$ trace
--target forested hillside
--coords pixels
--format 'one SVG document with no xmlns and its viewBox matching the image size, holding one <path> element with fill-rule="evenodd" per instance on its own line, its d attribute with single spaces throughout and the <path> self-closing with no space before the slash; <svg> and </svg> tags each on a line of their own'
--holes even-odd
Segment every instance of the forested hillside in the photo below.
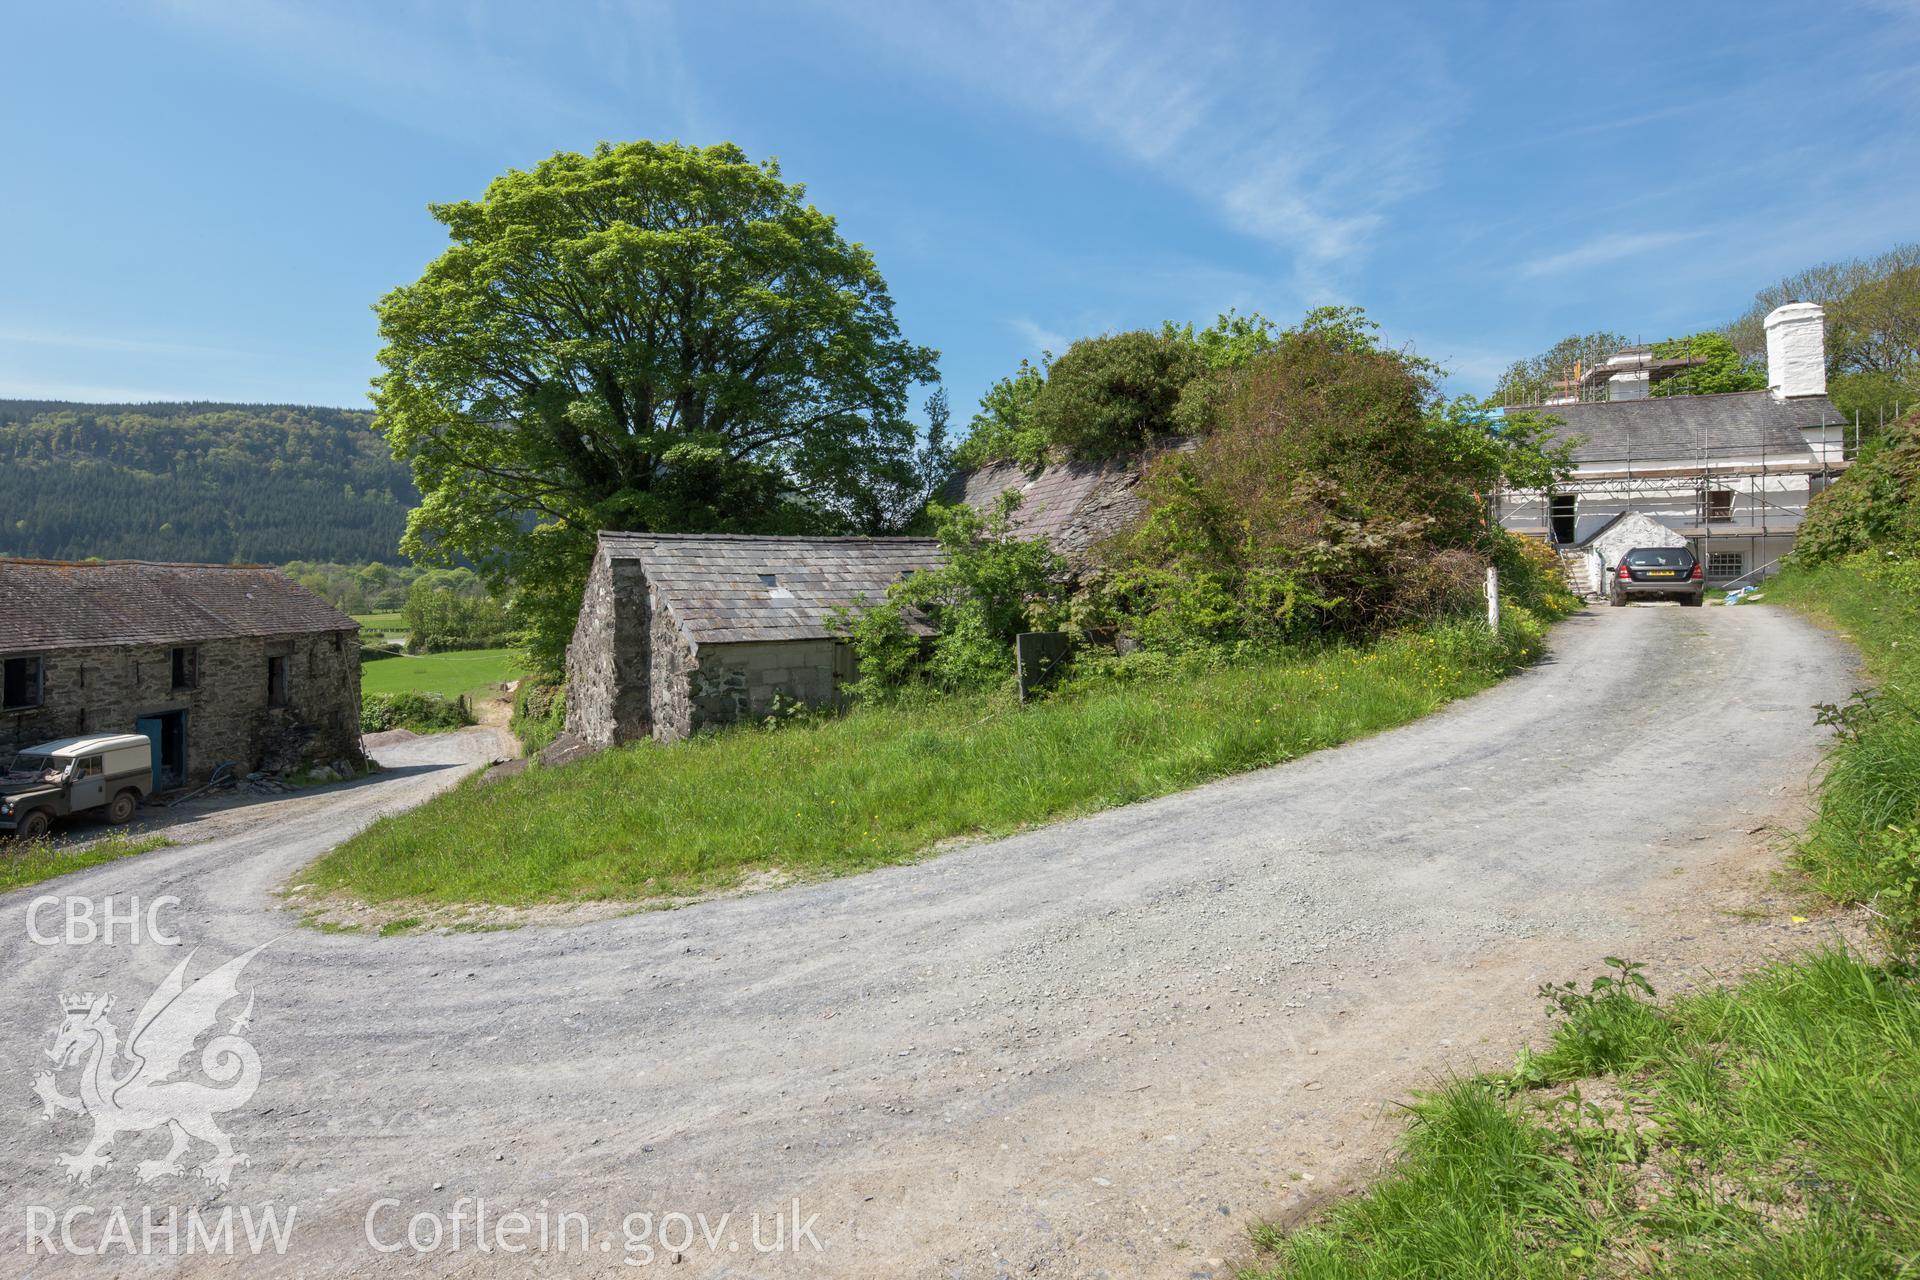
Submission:
<svg viewBox="0 0 1920 1280">
<path fill-rule="evenodd" d="M 0 553 L 43 558 L 132 558 L 202 562 L 394 561 L 407 510 L 418 498 L 405 465 L 392 459 L 365 411 L 292 406 L 203 403 L 116 405 L 0 400 Z"/>
</svg>

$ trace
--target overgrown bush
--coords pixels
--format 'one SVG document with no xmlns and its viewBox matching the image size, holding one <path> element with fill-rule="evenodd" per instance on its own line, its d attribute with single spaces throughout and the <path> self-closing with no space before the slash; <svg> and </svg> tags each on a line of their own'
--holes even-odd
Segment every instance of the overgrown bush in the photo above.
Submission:
<svg viewBox="0 0 1920 1280">
<path fill-rule="evenodd" d="M 396 693 L 363 695 L 360 731 L 367 733 L 404 729 L 417 733 L 437 733 L 465 727 L 477 723 L 465 698 L 448 699 L 436 694 L 409 691 Z"/>
<path fill-rule="evenodd" d="M 1032 427 L 1049 443 L 1074 457 L 1095 458 L 1134 453 L 1170 436 L 1192 433 L 1199 423 L 1180 420 L 1176 413 L 1189 384 L 1209 371 L 1198 344 L 1175 333 L 1154 333 L 1142 330 L 1077 340 L 1051 367 L 1032 404 Z"/>
<path fill-rule="evenodd" d="M 1810 564 L 1830 562 L 1871 548 L 1908 556 L 1920 555 L 1920 413 L 1910 414 L 1864 446 L 1861 455 L 1841 478 L 1812 500 L 1798 534 L 1794 554 L 1795 561 Z"/>
<path fill-rule="evenodd" d="M 1443 402 L 1430 363 L 1374 345 L 1364 319 L 1348 315 L 1343 325 L 1302 326 L 1237 372 L 1213 430 L 1188 451 L 1166 453 L 1150 463 L 1140 489 L 1149 510 L 1139 527 L 1100 549 L 1108 570 L 1084 616 L 1088 626 L 1115 625 L 1151 645 L 1216 644 L 1238 638 L 1272 644 L 1320 635 L 1359 636 L 1432 621 L 1477 608 L 1485 564 L 1504 560 L 1538 606 L 1548 593 L 1533 563 L 1486 520 L 1487 498 L 1496 486 L 1536 487 L 1567 466 L 1564 448 L 1548 448 L 1544 423 L 1521 417 L 1491 419 L 1466 401 Z"/>
<path fill-rule="evenodd" d="M 889 589 L 886 601 L 835 612 L 835 621 L 854 648 L 860 672 L 848 691 L 857 698 L 879 698 L 916 683 L 950 691 L 988 687 L 1012 675 L 1014 636 L 1022 631 L 1050 629 L 1064 618 L 1064 563 L 1043 539 L 1020 539 L 1012 532 L 1012 516 L 1019 503 L 1018 492 L 1008 492 L 990 514 L 960 504 L 930 508 L 945 560 L 937 569 L 913 573 Z"/>
<path fill-rule="evenodd" d="M 546 680 L 530 676 L 522 679 L 515 691 L 509 726 L 519 742 L 524 755 L 531 756 L 538 754 L 564 731 L 565 713 L 565 682 Z"/>
</svg>

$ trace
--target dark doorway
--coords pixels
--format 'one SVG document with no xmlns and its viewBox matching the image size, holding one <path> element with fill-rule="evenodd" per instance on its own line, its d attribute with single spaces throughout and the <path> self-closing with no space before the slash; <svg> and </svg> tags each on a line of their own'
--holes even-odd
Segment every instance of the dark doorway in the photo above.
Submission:
<svg viewBox="0 0 1920 1280">
<path fill-rule="evenodd" d="M 1552 540 L 1559 544 L 1573 544 L 1576 536 L 1576 496 L 1571 494 L 1555 494 L 1550 496 L 1550 519 Z"/>
<path fill-rule="evenodd" d="M 180 710 L 139 717 L 136 721 L 135 731 L 149 738 L 152 745 L 152 763 L 155 789 L 162 789 L 183 786 L 187 778 L 187 711 Z"/>
</svg>

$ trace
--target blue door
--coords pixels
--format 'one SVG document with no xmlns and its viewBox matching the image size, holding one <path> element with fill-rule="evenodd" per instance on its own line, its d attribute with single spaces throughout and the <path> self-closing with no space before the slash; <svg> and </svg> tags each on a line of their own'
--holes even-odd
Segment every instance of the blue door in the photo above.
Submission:
<svg viewBox="0 0 1920 1280">
<path fill-rule="evenodd" d="M 150 743 L 152 772 L 157 784 L 162 772 L 162 721 L 156 717 L 141 717 L 136 720 L 135 732 L 147 737 Z"/>
</svg>

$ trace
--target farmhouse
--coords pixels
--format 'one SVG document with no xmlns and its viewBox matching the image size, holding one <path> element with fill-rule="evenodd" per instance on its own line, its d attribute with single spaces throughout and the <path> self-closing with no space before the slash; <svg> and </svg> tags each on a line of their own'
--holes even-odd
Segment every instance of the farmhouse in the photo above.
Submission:
<svg viewBox="0 0 1920 1280">
<path fill-rule="evenodd" d="M 1562 420 L 1555 435 L 1573 441 L 1574 474 L 1551 489 L 1503 492 L 1496 500 L 1502 526 L 1543 538 L 1560 551 L 1576 591 L 1597 594 L 1625 551 L 1647 545 L 1688 545 L 1704 565 L 1708 581 L 1730 586 L 1764 577 L 1791 548 L 1809 501 L 1847 467 L 1849 429 L 1826 395 L 1823 311 L 1812 303 L 1789 303 L 1766 318 L 1768 389 L 1726 394 L 1660 397 L 1650 392 L 1682 362 L 1656 360 L 1647 349 L 1628 350 L 1567 384 L 1567 394 L 1533 409 Z"/>
<path fill-rule="evenodd" d="M 566 732 L 569 737 L 595 747 L 652 738 L 665 742 L 685 738 L 699 729 L 763 716 L 782 699 L 820 707 L 842 702 L 841 686 L 856 675 L 851 649 L 830 624 L 832 610 L 884 599 L 888 587 L 909 573 L 939 564 L 939 546 L 931 539 L 667 534 L 602 532 L 567 659 Z"/>
<path fill-rule="evenodd" d="M 37 742 L 90 733 L 138 732 L 152 739 L 158 785 L 175 786 L 203 779 L 221 762 L 254 768 L 290 769 L 305 761 L 363 760 L 359 739 L 360 679 L 357 623 L 273 568 L 245 566 L 0 559 L 0 758 Z"/>
</svg>

